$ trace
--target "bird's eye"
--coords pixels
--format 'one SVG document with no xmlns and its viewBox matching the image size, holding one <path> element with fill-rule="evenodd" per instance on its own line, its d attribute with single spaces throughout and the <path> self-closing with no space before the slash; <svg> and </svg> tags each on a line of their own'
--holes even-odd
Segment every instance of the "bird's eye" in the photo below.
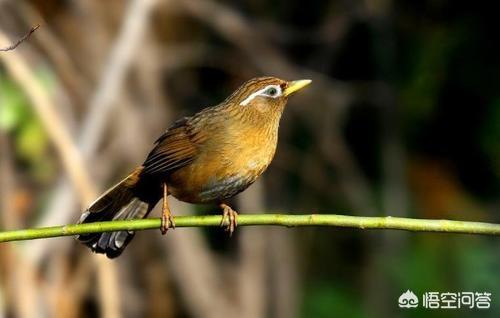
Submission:
<svg viewBox="0 0 500 318">
<path fill-rule="evenodd" d="M 278 91 L 275 87 L 271 87 L 267 90 L 266 94 L 273 97 L 277 95 Z"/>
<path fill-rule="evenodd" d="M 276 98 L 282 95 L 282 90 L 280 86 L 276 85 L 270 85 L 257 91 L 251 94 L 243 100 L 240 104 L 240 105 L 244 106 L 250 103 L 254 98 L 258 96 L 262 96 Z"/>
</svg>

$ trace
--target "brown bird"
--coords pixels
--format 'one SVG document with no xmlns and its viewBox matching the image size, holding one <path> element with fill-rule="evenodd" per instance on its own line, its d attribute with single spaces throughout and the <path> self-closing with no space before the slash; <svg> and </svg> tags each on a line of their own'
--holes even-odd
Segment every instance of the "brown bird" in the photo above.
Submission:
<svg viewBox="0 0 500 318">
<path fill-rule="evenodd" d="M 277 144 L 279 122 L 289 96 L 309 84 L 310 80 L 287 81 L 272 77 L 261 77 L 248 80 L 223 102 L 215 106 L 206 108 L 190 117 L 185 117 L 177 121 L 160 136 L 145 162 L 124 179 L 101 195 L 80 217 L 79 223 L 142 218 L 146 217 L 159 200 L 163 198 L 161 231 L 164 235 L 169 227 L 175 227 L 166 196 L 171 195 L 182 201 L 193 203 L 218 203 L 223 212 L 222 224 L 229 218 L 227 229 L 231 235 L 237 225 L 237 213 L 227 204 L 226 200 L 245 190 L 263 173 L 273 159 Z M 95 252 L 104 253 L 110 258 L 119 256 L 133 237 L 135 232 L 127 231 L 79 235 L 77 239 L 88 246 Z"/>
</svg>

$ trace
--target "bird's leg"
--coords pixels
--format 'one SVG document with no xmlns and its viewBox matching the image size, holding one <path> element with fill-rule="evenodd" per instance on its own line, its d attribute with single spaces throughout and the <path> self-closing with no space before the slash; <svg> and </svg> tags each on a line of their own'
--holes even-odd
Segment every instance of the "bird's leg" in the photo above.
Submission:
<svg viewBox="0 0 500 318">
<path fill-rule="evenodd" d="M 168 197 L 167 185 L 165 182 L 163 185 L 163 203 L 162 210 L 161 225 L 160 229 L 162 234 L 166 234 L 168 229 L 170 228 L 174 228 L 175 230 L 175 223 L 172 216 L 168 203 L 167 195 Z"/>
<path fill-rule="evenodd" d="M 238 213 L 234 210 L 228 205 L 224 203 L 222 203 L 218 206 L 223 210 L 223 214 L 222 219 L 220 224 L 221 228 L 224 224 L 226 219 L 227 218 L 229 222 L 227 226 L 226 227 L 226 231 L 228 231 L 230 236 L 231 236 L 237 226 L 237 219 Z"/>
</svg>

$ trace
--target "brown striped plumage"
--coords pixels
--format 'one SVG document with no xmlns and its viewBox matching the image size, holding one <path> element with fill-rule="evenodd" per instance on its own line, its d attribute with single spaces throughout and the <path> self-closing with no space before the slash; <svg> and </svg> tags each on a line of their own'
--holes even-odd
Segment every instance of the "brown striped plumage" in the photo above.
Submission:
<svg viewBox="0 0 500 318">
<path fill-rule="evenodd" d="M 162 233 L 174 225 L 171 216 L 166 196 L 170 194 L 183 201 L 193 203 L 218 202 L 224 210 L 224 216 L 230 220 L 228 229 L 232 232 L 236 225 L 236 212 L 223 202 L 229 198 L 246 189 L 261 175 L 271 162 L 277 146 L 279 122 L 289 94 L 301 88 L 311 82 L 306 80 L 291 82 L 272 77 L 263 77 L 250 80 L 245 83 L 224 101 L 216 106 L 206 108 L 192 116 L 183 118 L 174 123 L 157 141 L 144 163 L 120 183 L 109 190 L 93 203 L 80 219 L 81 223 L 115 219 L 144 218 L 163 196 Z M 109 257 L 117 257 L 133 237 L 133 232 L 122 231 L 110 233 L 82 235 L 77 238 L 97 252 L 104 253 Z"/>
</svg>

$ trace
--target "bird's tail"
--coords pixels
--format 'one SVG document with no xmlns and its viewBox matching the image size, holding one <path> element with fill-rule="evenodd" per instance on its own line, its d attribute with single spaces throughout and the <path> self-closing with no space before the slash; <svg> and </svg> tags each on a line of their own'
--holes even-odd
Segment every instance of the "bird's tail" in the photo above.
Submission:
<svg viewBox="0 0 500 318">
<path fill-rule="evenodd" d="M 139 167 L 123 180 L 108 190 L 95 201 L 91 205 L 81 216 L 78 223 L 86 223 L 104 221 L 134 219 L 146 217 L 156 204 L 161 197 L 157 195 L 146 195 L 142 189 L 140 175 L 143 167 Z M 94 252 L 106 254 L 110 259 L 119 256 L 123 251 L 134 235 L 134 231 L 116 231 L 118 232 L 95 233 L 79 235 L 77 239 L 92 249 Z"/>
</svg>

